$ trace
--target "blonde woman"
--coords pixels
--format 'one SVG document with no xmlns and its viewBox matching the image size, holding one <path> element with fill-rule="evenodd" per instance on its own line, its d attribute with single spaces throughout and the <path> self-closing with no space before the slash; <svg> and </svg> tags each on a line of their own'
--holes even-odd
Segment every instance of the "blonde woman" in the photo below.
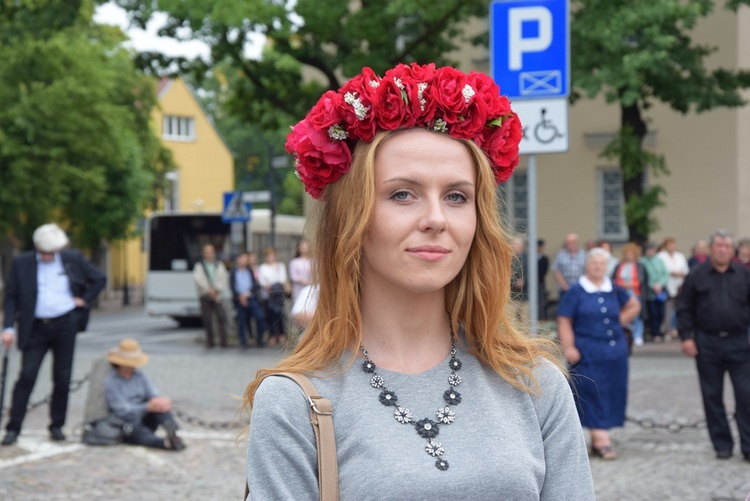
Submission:
<svg viewBox="0 0 750 501">
<path fill-rule="evenodd" d="M 556 364 L 550 343 L 517 331 L 505 309 L 509 302 L 512 252 L 497 215 L 496 180 L 507 179 L 517 161 L 520 125 L 494 83 L 487 76 L 413 64 L 398 66 L 381 78 L 367 68 L 338 93 L 326 93 L 307 118 L 294 128 L 286 147 L 297 156 L 297 170 L 309 193 L 322 200 L 315 241 L 316 267 L 320 289 L 316 311 L 303 339 L 287 359 L 260 374 L 292 371 L 310 376 L 320 394 L 331 400 L 337 441 L 340 499 L 497 499 L 594 499 L 584 440 L 567 380 Z M 317 499 L 318 493 L 316 446 L 305 397 L 294 383 L 278 376 L 250 383 L 244 398 L 252 408 L 248 447 L 249 499 Z M 342 145 L 325 137 L 330 133 L 348 141 Z M 330 174 L 334 162 L 340 174 Z"/>
</svg>

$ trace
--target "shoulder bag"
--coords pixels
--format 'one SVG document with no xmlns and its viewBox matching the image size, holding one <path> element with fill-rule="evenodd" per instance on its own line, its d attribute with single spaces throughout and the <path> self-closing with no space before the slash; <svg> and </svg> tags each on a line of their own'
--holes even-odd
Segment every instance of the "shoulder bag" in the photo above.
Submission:
<svg viewBox="0 0 750 501">
<path fill-rule="evenodd" d="M 127 423 L 113 414 L 110 414 L 105 417 L 88 421 L 83 424 L 82 442 L 88 445 L 114 445 L 123 443 L 125 435 L 125 429 Z"/>
<path fill-rule="evenodd" d="M 333 424 L 331 402 L 318 394 L 317 390 L 311 381 L 304 375 L 284 372 L 267 374 L 264 378 L 271 376 L 279 376 L 291 379 L 301 387 L 308 399 L 311 423 L 314 429 L 317 445 L 318 463 L 319 497 L 320 501 L 338 501 L 338 471 L 336 445 Z M 249 496 L 249 487 L 246 480 L 244 500 Z"/>
</svg>

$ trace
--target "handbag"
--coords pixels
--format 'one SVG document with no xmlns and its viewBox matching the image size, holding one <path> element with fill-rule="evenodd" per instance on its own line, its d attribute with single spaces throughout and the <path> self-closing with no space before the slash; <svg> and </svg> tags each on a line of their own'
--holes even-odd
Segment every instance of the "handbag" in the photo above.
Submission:
<svg viewBox="0 0 750 501">
<path fill-rule="evenodd" d="M 333 426 L 331 402 L 318 394 L 317 390 L 311 381 L 304 375 L 284 372 L 267 374 L 261 377 L 278 376 L 289 378 L 299 385 L 306 395 L 309 405 L 310 418 L 315 434 L 317 446 L 318 462 L 319 496 L 320 501 L 338 501 L 338 470 L 336 446 Z M 246 479 L 244 500 L 249 496 L 249 486 Z"/>
<path fill-rule="evenodd" d="M 88 421 L 83 424 L 82 442 L 88 445 L 115 445 L 123 442 L 125 435 L 124 428 L 127 423 L 113 414 L 110 414 L 103 418 Z"/>
</svg>

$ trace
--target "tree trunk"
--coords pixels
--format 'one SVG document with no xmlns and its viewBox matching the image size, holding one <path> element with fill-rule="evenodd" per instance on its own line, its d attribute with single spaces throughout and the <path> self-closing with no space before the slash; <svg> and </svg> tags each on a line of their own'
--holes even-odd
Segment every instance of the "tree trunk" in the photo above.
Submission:
<svg viewBox="0 0 750 501">
<path fill-rule="evenodd" d="M 626 206 L 633 197 L 642 198 L 644 194 L 645 172 L 642 157 L 643 140 L 647 133 L 647 126 L 642 118 L 640 109 L 637 102 L 629 106 L 621 105 L 621 130 L 629 130 L 636 140 L 632 147 L 624 144 L 621 153 L 621 168 L 623 175 L 623 193 Z M 649 236 L 646 230 L 648 214 L 642 214 L 640 210 L 638 215 L 626 212 L 626 217 L 629 234 L 629 240 L 641 245 L 647 241 Z"/>
</svg>

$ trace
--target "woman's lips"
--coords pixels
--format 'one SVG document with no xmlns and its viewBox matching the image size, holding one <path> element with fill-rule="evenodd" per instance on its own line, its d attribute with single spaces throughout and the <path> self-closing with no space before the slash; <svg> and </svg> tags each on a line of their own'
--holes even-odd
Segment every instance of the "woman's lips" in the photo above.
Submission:
<svg viewBox="0 0 750 501">
<path fill-rule="evenodd" d="M 442 259 L 447 256 L 451 252 L 447 249 L 439 246 L 421 246 L 407 249 L 408 252 L 418 258 L 428 261 L 437 261 Z"/>
</svg>

